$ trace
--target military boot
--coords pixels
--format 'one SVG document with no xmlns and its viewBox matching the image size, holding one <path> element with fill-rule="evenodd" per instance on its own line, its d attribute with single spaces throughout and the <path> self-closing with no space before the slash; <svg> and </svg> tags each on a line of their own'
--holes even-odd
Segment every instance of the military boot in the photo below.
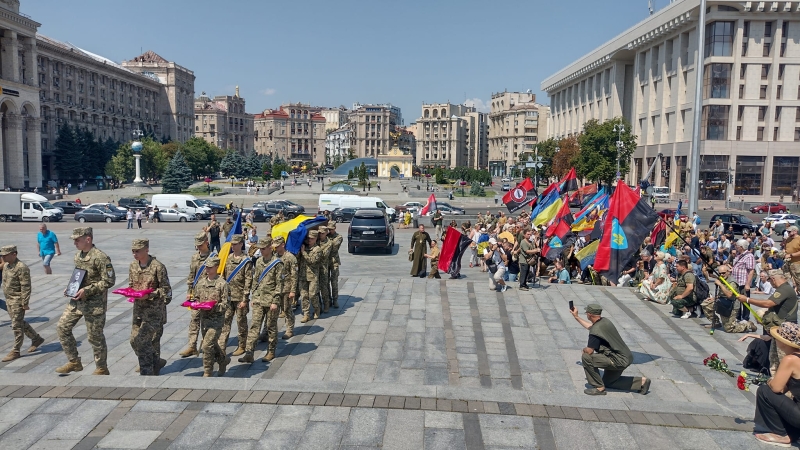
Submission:
<svg viewBox="0 0 800 450">
<path fill-rule="evenodd" d="M 309 321 L 310 319 L 308 315 L 304 315 L 302 319 L 300 321 L 301 323 L 305 323 Z"/>
<path fill-rule="evenodd" d="M 231 362 L 231 358 L 229 357 L 225 357 L 223 361 L 219 363 L 219 365 L 218 376 L 221 377 L 226 373 L 227 365 Z"/>
<path fill-rule="evenodd" d="M 288 330 L 286 331 L 285 331 L 282 337 L 282 339 L 286 340 L 291 338 L 294 336 L 293 331 L 294 330 Z"/>
<path fill-rule="evenodd" d="M 93 373 L 93 375 L 110 375 L 110 373 L 107 367 L 97 367 Z"/>
<path fill-rule="evenodd" d="M 338 301 L 334 300 L 332 304 L 332 307 L 338 309 L 339 307 Z"/>
<path fill-rule="evenodd" d="M 250 363 L 254 362 L 254 360 L 253 353 L 248 351 L 243 354 L 245 355 L 238 359 L 238 362 L 243 363 Z"/>
<path fill-rule="evenodd" d="M 203 377 L 210 377 L 212 376 L 211 372 L 204 372 L 202 376 Z"/>
<path fill-rule="evenodd" d="M 326 303 L 324 306 L 323 311 L 321 312 L 325 313 L 328 313 L 329 311 L 329 304 Z"/>
<path fill-rule="evenodd" d="M 33 340 L 31 345 L 26 352 L 31 353 L 37 350 L 39 346 L 43 344 L 45 340 L 40 336 L 39 336 Z"/>
<path fill-rule="evenodd" d="M 83 371 L 83 367 L 79 358 L 74 361 L 70 361 L 55 370 L 58 373 L 63 374 L 67 374 L 71 372 Z"/>
<path fill-rule="evenodd" d="M 245 353 L 245 348 L 240 346 L 232 353 L 232 356 L 239 356 Z"/>
<path fill-rule="evenodd" d="M 8 355 L 3 358 L 0 362 L 9 362 L 14 360 L 20 358 L 20 352 L 18 351 L 11 351 Z"/>
<path fill-rule="evenodd" d="M 320 313 L 319 312 L 315 312 L 313 317 L 314 319 L 318 319 L 320 317 Z"/>
<path fill-rule="evenodd" d="M 262 358 L 263 363 L 264 362 L 267 362 L 272 361 L 275 357 L 275 356 L 274 352 L 270 351 Z"/>
<path fill-rule="evenodd" d="M 164 367 L 166 366 L 167 361 L 160 357 L 158 362 L 155 366 L 153 372 L 153 374 L 157 376 L 160 375 L 160 370 Z"/>
<path fill-rule="evenodd" d="M 285 312 L 283 311 L 281 311 L 280 315 L 279 313 L 279 318 L 285 318 L 286 316 L 285 317 Z"/>
<path fill-rule="evenodd" d="M 189 347 L 183 351 L 178 354 L 183 358 L 189 357 L 191 356 L 195 356 L 199 355 L 198 349 Z"/>
</svg>

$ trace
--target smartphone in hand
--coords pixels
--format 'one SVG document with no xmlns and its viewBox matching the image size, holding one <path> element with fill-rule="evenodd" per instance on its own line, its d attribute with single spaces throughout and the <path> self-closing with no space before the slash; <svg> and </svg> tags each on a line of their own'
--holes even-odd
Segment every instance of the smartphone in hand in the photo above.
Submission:
<svg viewBox="0 0 800 450">
<path fill-rule="evenodd" d="M 569 307 L 570 311 L 573 311 L 574 309 L 574 302 L 570 300 L 569 303 Z"/>
</svg>

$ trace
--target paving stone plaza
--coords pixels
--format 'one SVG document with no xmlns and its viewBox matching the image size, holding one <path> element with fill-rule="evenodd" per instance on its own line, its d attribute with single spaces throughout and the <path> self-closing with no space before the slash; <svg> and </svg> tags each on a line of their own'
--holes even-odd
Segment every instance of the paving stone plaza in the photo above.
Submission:
<svg viewBox="0 0 800 450">
<path fill-rule="evenodd" d="M 158 377 L 141 377 L 134 371 L 138 364 L 129 343 L 132 306 L 123 297 L 110 294 L 105 334 L 108 343 L 110 376 L 93 376 L 92 355 L 82 322 L 75 330 L 85 370 L 61 377 L 53 369 L 67 362 L 56 337 L 56 324 L 66 302 L 62 293 L 72 270 L 74 248 L 68 239 L 71 222 L 50 227 L 59 235 L 64 255 L 53 260 L 53 276 L 45 276 L 35 257 L 37 224 L 23 224 L 0 234 L 0 245 L 17 244 L 20 258 L 31 266 L 34 291 L 27 320 L 47 340 L 39 351 L 0 366 L 0 449 L 172 448 L 277 449 L 379 448 L 440 449 L 558 448 L 739 449 L 761 448 L 751 435 L 755 396 L 736 388 L 735 379 L 703 367 L 702 360 L 716 352 L 738 371 L 747 346 L 724 332 L 709 335 L 700 320 L 674 320 L 665 307 L 640 300 L 631 290 L 579 285 L 548 285 L 525 292 L 513 288 L 502 294 L 490 290 L 486 274 L 465 266 L 460 280 L 429 280 L 410 277 L 405 250 L 411 232 L 396 230 L 400 250 L 392 255 L 341 252 L 340 309 L 295 328 L 295 338 L 279 342 L 276 360 L 242 365 L 234 358 L 225 377 L 203 378 L 201 357 L 182 359 L 177 353 L 186 347 L 189 311 L 179 306 L 186 293 L 186 277 L 197 224 L 163 226 L 128 231 L 119 225 L 95 227 L 95 244 L 110 256 L 117 272 L 117 287 L 126 286 L 132 238 L 149 237 L 152 254 L 167 265 L 174 292 L 162 341 L 162 356 L 169 361 Z M 580 358 L 588 333 L 568 312 L 568 299 L 578 306 L 600 303 L 634 353 L 635 362 L 625 374 L 652 378 L 650 395 L 611 391 L 603 397 L 588 397 Z M 7 352 L 13 341 L 8 315 L 0 312 L 0 354 Z M 234 330 L 227 347 L 229 355 L 237 346 Z M 257 358 L 262 356 L 267 343 L 259 343 Z"/>
</svg>

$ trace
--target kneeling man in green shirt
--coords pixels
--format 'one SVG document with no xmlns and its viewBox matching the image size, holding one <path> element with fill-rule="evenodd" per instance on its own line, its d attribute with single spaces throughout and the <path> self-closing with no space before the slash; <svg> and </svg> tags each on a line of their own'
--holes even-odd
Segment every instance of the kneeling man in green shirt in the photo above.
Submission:
<svg viewBox="0 0 800 450">
<path fill-rule="evenodd" d="M 622 373 L 633 361 L 632 353 L 620 336 L 614 324 L 608 319 L 601 317 L 602 307 L 598 304 L 590 304 L 585 307 L 587 321 L 579 317 L 577 308 L 572 308 L 571 313 L 580 324 L 590 332 L 587 347 L 583 348 L 582 363 L 588 383 L 593 387 L 583 391 L 589 395 L 606 395 L 606 388 L 639 392 L 644 395 L 648 393 L 651 380 L 644 377 L 623 377 Z M 601 378 L 599 369 L 605 369 Z"/>
</svg>

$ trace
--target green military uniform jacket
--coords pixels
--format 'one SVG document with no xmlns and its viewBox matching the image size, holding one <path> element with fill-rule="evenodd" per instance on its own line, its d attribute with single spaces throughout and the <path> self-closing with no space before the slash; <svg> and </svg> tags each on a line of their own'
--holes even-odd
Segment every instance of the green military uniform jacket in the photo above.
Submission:
<svg viewBox="0 0 800 450">
<path fill-rule="evenodd" d="M 227 239 L 227 237 L 234 224 L 233 222 L 229 222 L 226 220 L 227 221 L 222 224 L 222 232 L 221 239 Z"/>
<path fill-rule="evenodd" d="M 283 283 L 283 293 L 287 294 L 294 293 L 297 297 L 298 279 L 298 261 L 295 255 L 286 250 L 280 258 L 283 263 L 284 274 Z"/>
<path fill-rule="evenodd" d="M 14 263 L 5 263 L 2 273 L 2 288 L 7 302 L 9 306 L 20 307 L 28 307 L 31 294 L 31 283 L 30 268 L 18 259 Z"/>
<path fill-rule="evenodd" d="M 129 287 L 137 290 L 154 289 L 154 291 L 147 299 L 135 300 L 133 307 L 133 316 L 137 318 L 154 320 L 163 316 L 165 310 L 165 306 L 171 302 L 172 298 L 172 291 L 166 267 L 159 261 L 154 256 L 150 256 L 147 264 L 143 267 L 135 260 L 131 262 L 129 269 Z"/>
<path fill-rule="evenodd" d="M 597 337 L 608 343 L 608 346 L 602 344 L 597 352 L 604 355 L 614 362 L 617 368 L 626 368 L 633 362 L 633 356 L 629 348 L 622 339 L 613 323 L 608 318 L 602 318 L 589 327 L 589 334 Z"/>
<path fill-rule="evenodd" d="M 323 250 L 320 245 L 315 245 L 309 249 L 305 248 L 301 250 L 301 254 L 303 262 L 304 272 L 301 272 L 302 279 L 307 280 L 310 278 L 314 278 L 319 276 L 321 263 L 321 259 L 323 255 Z"/>
<path fill-rule="evenodd" d="M 193 291 L 193 286 L 195 278 L 199 270 L 204 270 L 200 268 L 202 268 L 206 259 L 207 259 L 210 253 L 201 254 L 200 252 L 196 252 L 196 253 L 192 255 L 192 258 L 190 262 L 189 274 L 187 278 L 187 282 L 188 292 L 191 296 Z"/>
<path fill-rule="evenodd" d="M 772 327 L 779 326 L 784 322 L 790 322 L 797 323 L 798 298 L 792 286 L 788 282 L 784 282 L 782 285 L 777 287 L 775 291 L 768 299 L 777 305 L 769 308 L 762 318 L 763 322 L 764 330 L 767 331 Z"/>
<path fill-rule="evenodd" d="M 262 306 L 268 306 L 275 304 L 280 306 L 281 302 L 281 293 L 283 292 L 284 272 L 284 264 L 280 261 L 271 269 L 267 273 L 259 283 L 258 279 L 261 274 L 274 260 L 278 259 L 274 253 L 271 258 L 268 259 L 262 256 L 256 261 L 254 273 L 253 289 L 251 300 L 255 303 Z"/>
<path fill-rule="evenodd" d="M 331 241 L 331 268 L 335 270 L 339 268 L 340 264 L 340 260 L 339 251 L 341 246 L 343 242 L 343 238 L 341 234 L 337 233 L 336 235 L 332 236 L 328 236 L 328 240 Z"/>
<path fill-rule="evenodd" d="M 329 239 L 326 238 L 326 240 L 321 242 L 319 246 L 321 248 L 320 267 L 320 274 L 325 273 L 326 276 L 330 267 L 332 250 L 332 246 L 333 242 Z"/>
<path fill-rule="evenodd" d="M 230 292 L 227 284 L 222 276 L 217 276 L 214 280 L 210 280 L 206 274 L 202 274 L 194 290 L 193 297 L 197 302 L 206 302 L 215 301 L 217 302 L 213 309 L 209 310 L 199 310 L 199 316 L 204 326 L 217 327 L 222 327 L 226 311 L 230 308 Z"/>
<path fill-rule="evenodd" d="M 105 314 L 107 307 L 107 292 L 116 282 L 115 272 L 110 259 L 105 253 L 93 246 L 88 252 L 77 252 L 74 258 L 75 268 L 85 270 L 86 274 L 81 286 L 84 292 L 83 298 L 79 301 L 70 300 L 69 307 L 80 312 L 84 315 L 96 315 Z"/>
<path fill-rule="evenodd" d="M 251 260 L 243 267 L 236 274 L 228 283 L 232 302 L 237 302 L 248 301 L 253 281 L 253 264 Z M 228 256 L 223 274 L 226 282 L 237 266 L 246 258 L 250 259 L 244 254 L 237 256 L 232 253 Z"/>
</svg>

